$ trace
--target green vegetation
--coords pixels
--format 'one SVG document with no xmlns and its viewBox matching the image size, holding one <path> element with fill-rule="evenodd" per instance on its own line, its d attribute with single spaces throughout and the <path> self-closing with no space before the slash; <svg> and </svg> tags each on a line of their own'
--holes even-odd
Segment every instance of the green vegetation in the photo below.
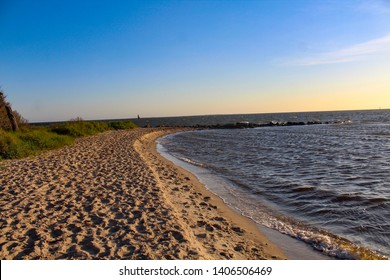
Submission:
<svg viewBox="0 0 390 280">
<path fill-rule="evenodd" d="M 85 121 L 79 118 L 60 125 L 52 126 L 51 131 L 61 135 L 68 135 L 74 137 L 76 137 L 92 135 L 109 130 L 130 129 L 137 127 L 133 122 L 129 121 L 115 121 L 111 122 Z"/>
<path fill-rule="evenodd" d="M 125 129 L 132 129 L 138 127 L 131 121 L 112 121 L 114 122 L 109 122 L 108 124 L 110 127 L 110 129 L 118 130 Z"/>
<path fill-rule="evenodd" d="M 35 155 L 45 150 L 60 148 L 64 146 L 72 144 L 77 137 L 93 135 L 102 132 L 109 130 L 128 129 L 134 128 L 137 126 L 130 121 L 101 122 L 93 121 L 84 121 L 79 118 L 59 125 L 40 127 L 34 127 L 26 125 L 17 131 L 8 131 L 0 129 L 0 159 L 12 159 L 26 157 L 31 155 Z"/>
<path fill-rule="evenodd" d="M 51 126 L 39 127 L 30 126 L 27 121 L 18 112 L 13 110 L 10 103 L 6 101 L 6 97 L 0 88 L 0 160 L 5 159 L 12 159 L 26 157 L 31 155 L 35 155 L 45 150 L 61 148 L 61 147 L 72 144 L 77 137 L 88 136 L 103 132 L 108 130 L 131 129 L 137 127 L 132 121 L 84 121 L 80 117 L 65 123 Z M 0 170 L 4 167 L 0 166 Z"/>
<path fill-rule="evenodd" d="M 51 132 L 46 128 L 25 128 L 16 132 L 8 131 L 0 131 L 0 159 L 9 159 L 20 158 L 32 155 L 37 155 L 40 151 L 45 150 L 59 148 L 73 143 L 74 138 L 64 135 L 59 135 L 55 133 Z"/>
<path fill-rule="evenodd" d="M 60 125 L 57 125 L 51 128 L 51 131 L 60 135 L 68 135 L 74 137 L 78 137 L 92 135 L 102 132 L 103 132 L 109 129 L 107 123 L 103 122 L 90 122 L 79 120 L 75 121 L 71 121 Z"/>
</svg>

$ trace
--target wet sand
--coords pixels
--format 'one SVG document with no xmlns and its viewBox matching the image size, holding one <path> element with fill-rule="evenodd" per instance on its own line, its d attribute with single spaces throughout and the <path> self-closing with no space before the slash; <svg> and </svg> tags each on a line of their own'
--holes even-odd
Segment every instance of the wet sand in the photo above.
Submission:
<svg viewBox="0 0 390 280">
<path fill-rule="evenodd" d="M 136 129 L 125 131 L 110 131 L 95 136 L 78 139 L 74 145 L 59 150 L 47 152 L 39 156 L 25 159 L 0 162 L 0 259 L 210 259 L 285 259 L 283 253 L 266 238 L 252 221 L 238 214 L 225 205 L 222 200 L 207 190 L 193 175 L 168 161 L 157 153 L 155 141 L 158 137 L 181 130 L 179 129 Z"/>
</svg>

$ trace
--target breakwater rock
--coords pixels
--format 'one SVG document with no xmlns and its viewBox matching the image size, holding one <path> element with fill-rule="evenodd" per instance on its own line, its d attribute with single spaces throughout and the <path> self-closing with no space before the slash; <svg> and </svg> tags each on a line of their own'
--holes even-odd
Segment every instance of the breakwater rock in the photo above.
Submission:
<svg viewBox="0 0 390 280">
<path fill-rule="evenodd" d="M 345 121 L 341 121 L 323 122 L 318 121 L 298 122 L 290 122 L 292 121 L 284 122 L 279 122 L 273 121 L 266 123 L 260 123 L 242 122 L 230 123 L 226 124 L 206 125 L 196 125 L 192 127 L 203 129 L 235 129 L 254 128 L 263 127 L 286 126 L 295 126 L 310 125 L 333 124 L 346 124 L 353 123 L 349 120 Z"/>
</svg>

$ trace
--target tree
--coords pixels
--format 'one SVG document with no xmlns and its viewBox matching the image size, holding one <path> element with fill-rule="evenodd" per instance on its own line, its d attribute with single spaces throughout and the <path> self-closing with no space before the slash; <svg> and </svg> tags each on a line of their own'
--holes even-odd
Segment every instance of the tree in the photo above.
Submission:
<svg viewBox="0 0 390 280">
<path fill-rule="evenodd" d="M 4 93 L 0 90 L 0 128 L 7 130 L 17 131 L 19 129 L 19 125 L 20 123 L 24 123 L 27 121 L 17 112 L 12 110 L 11 104 L 10 103 L 6 101 L 6 97 Z"/>
</svg>

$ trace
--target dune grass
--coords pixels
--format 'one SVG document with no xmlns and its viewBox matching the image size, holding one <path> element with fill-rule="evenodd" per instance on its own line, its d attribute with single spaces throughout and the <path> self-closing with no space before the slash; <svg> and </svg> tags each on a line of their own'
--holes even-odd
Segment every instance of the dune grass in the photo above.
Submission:
<svg viewBox="0 0 390 280">
<path fill-rule="evenodd" d="M 35 155 L 44 150 L 59 148 L 68 145 L 72 144 L 75 138 L 67 135 L 60 135 L 50 131 L 46 128 L 32 128 L 26 129 L 26 128 L 22 131 L 15 132 L 5 131 L 0 131 L 0 159 L 10 159 L 26 157 L 31 155 Z"/>
<path fill-rule="evenodd" d="M 109 130 L 130 129 L 137 127 L 133 122 L 129 121 L 122 121 L 104 122 L 90 121 L 74 120 L 76 121 L 71 121 L 63 124 L 54 126 L 50 128 L 51 131 L 60 135 L 68 135 L 74 137 L 87 136 L 92 135 Z"/>
<path fill-rule="evenodd" d="M 40 127 L 26 126 L 16 132 L 0 130 L 0 160 L 5 159 L 13 159 L 36 155 L 41 152 L 47 150 L 60 148 L 72 144 L 77 137 L 87 136 L 97 134 L 108 130 L 129 129 L 135 128 L 137 126 L 130 121 L 103 122 L 89 121 L 83 121 L 79 119 L 74 121 L 70 121 L 63 124 L 51 126 Z"/>
<path fill-rule="evenodd" d="M 50 131 L 60 135 L 68 135 L 73 137 L 77 137 L 93 135 L 110 129 L 107 123 L 103 122 L 96 122 L 76 121 L 72 121 L 67 123 L 59 125 L 54 126 L 50 128 Z"/>
</svg>

